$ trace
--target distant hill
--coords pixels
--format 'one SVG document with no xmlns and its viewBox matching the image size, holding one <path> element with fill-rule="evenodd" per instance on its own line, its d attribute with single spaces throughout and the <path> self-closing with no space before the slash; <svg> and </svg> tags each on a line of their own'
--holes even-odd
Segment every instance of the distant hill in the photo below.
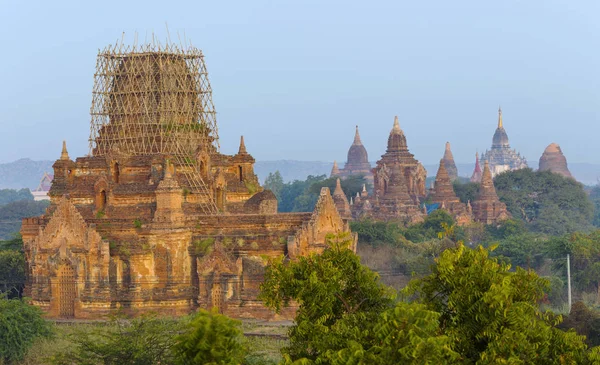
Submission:
<svg viewBox="0 0 600 365">
<path fill-rule="evenodd" d="M 53 173 L 52 165 L 54 161 L 35 161 L 25 158 L 9 163 L 0 164 L 0 189 L 7 189 L 5 188 L 17 189 L 26 188 L 33 189 L 37 188 L 44 173 L 44 172 Z"/>
<path fill-rule="evenodd" d="M 52 167 L 53 161 L 35 161 L 28 159 L 21 159 L 10 163 L 0 164 L 0 189 L 8 188 L 15 189 L 25 188 L 36 189 L 44 172 L 53 173 Z M 280 171 L 284 181 L 303 180 L 310 175 L 329 175 L 332 167 L 332 162 L 314 161 L 280 160 L 273 161 L 257 161 L 254 166 L 261 185 L 270 172 Z M 568 167 L 577 180 L 587 185 L 596 185 L 600 176 L 600 164 L 578 163 L 569 163 Z M 459 176 L 470 177 L 474 167 L 474 163 L 457 163 Z M 439 165 L 428 164 L 424 166 L 427 170 L 429 176 L 435 176 Z M 537 164 L 531 167 L 537 168 Z"/>
</svg>

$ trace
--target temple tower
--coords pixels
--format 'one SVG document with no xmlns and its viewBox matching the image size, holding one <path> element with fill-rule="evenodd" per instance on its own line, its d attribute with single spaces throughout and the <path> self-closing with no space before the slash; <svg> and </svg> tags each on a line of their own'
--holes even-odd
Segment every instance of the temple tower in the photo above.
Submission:
<svg viewBox="0 0 600 365">
<path fill-rule="evenodd" d="M 559 145 L 555 143 L 551 143 L 545 150 L 541 157 L 539 161 L 539 171 L 549 171 L 560 174 L 564 176 L 569 178 L 573 178 L 568 168 L 567 161 Z"/>
<path fill-rule="evenodd" d="M 481 181 L 482 175 L 482 171 L 480 166 L 479 157 L 478 153 L 476 151 L 476 158 L 475 167 L 472 175 L 470 179 L 471 182 L 480 183 Z"/>
<path fill-rule="evenodd" d="M 362 175 L 371 185 L 373 182 L 373 178 L 371 170 L 371 165 L 368 160 L 368 154 L 366 149 L 362 143 L 359 132 L 358 126 L 356 126 L 355 134 L 353 142 L 348 151 L 347 156 L 347 161 L 343 169 L 339 169 L 336 175 L 333 168 L 332 170 L 331 177 L 338 176 L 343 177 Z M 338 167 L 336 163 L 334 167 Z"/>
<path fill-rule="evenodd" d="M 492 145 L 491 149 L 485 152 L 482 156 L 482 162 L 486 160 L 489 164 L 491 175 L 493 177 L 502 172 L 506 171 L 515 170 L 527 167 L 527 161 L 515 150 L 510 148 L 509 139 L 506 131 L 503 126 L 502 111 L 499 107 L 498 114 L 498 125 L 493 137 Z"/>
<path fill-rule="evenodd" d="M 450 143 L 446 142 L 444 155 L 443 158 L 444 165 L 450 179 L 450 181 L 455 181 L 458 177 L 458 172 L 457 167 L 455 163 L 451 149 Z"/>
<path fill-rule="evenodd" d="M 480 190 L 477 199 L 472 204 L 473 215 L 475 220 L 487 224 L 495 224 L 510 217 L 505 204 L 500 201 L 498 197 L 494 186 L 491 172 L 489 167 L 489 163 L 486 161 L 484 165 Z"/>
</svg>

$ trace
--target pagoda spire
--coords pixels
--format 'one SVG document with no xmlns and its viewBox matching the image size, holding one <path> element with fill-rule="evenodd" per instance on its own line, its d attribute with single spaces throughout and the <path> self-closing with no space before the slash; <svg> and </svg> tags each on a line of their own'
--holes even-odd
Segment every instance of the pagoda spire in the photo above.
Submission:
<svg viewBox="0 0 600 365">
<path fill-rule="evenodd" d="M 244 136 L 242 135 L 240 139 L 240 144 L 238 154 L 247 154 L 247 152 L 244 140 Z"/>
<path fill-rule="evenodd" d="M 503 128 L 502 111 L 501 107 L 499 105 L 498 114 L 498 128 Z"/>
<path fill-rule="evenodd" d="M 478 152 L 476 152 L 476 161 L 474 170 L 470 180 L 472 181 L 470 182 L 475 182 L 479 183 L 481 181 L 482 175 L 482 170 L 480 166 L 480 162 Z"/>
<path fill-rule="evenodd" d="M 337 162 L 334 160 L 332 169 L 330 174 L 330 178 L 331 177 L 339 176 L 340 175 L 340 171 Z"/>
<path fill-rule="evenodd" d="M 396 131 L 398 132 L 402 132 L 401 128 L 400 128 L 398 116 L 395 116 L 394 121 L 392 132 Z"/>
<path fill-rule="evenodd" d="M 63 140 L 62 149 L 61 153 L 60 160 L 70 160 L 70 157 L 69 157 L 66 145 L 66 141 Z"/>
<path fill-rule="evenodd" d="M 358 125 L 356 125 L 355 137 L 354 138 L 353 145 L 362 145 L 362 144 L 359 132 Z"/>
</svg>

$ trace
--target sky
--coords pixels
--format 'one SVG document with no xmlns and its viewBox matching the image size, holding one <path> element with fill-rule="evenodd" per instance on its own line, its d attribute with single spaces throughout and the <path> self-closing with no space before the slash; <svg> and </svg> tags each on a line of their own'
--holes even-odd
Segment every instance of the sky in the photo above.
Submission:
<svg viewBox="0 0 600 365">
<path fill-rule="evenodd" d="M 184 36 L 204 53 L 213 90 L 222 153 L 235 154 L 242 134 L 248 150 L 258 160 L 344 161 L 357 124 L 372 162 L 384 153 L 394 116 L 398 116 L 411 152 L 424 164 L 436 163 L 443 156 L 445 142 L 450 141 L 456 162 L 473 162 L 475 152 L 489 148 L 496 125 L 498 105 L 502 106 L 504 124 L 512 145 L 535 166 L 546 145 L 559 143 L 569 162 L 600 163 L 600 115 L 599 111 L 600 91 L 600 0 L 408 1 L 340 1 L 334 0 L 274 1 L 34 1 L 0 0 L 0 163 L 25 158 L 50 161 L 59 158 L 62 140 L 66 140 L 72 158 L 88 154 L 91 93 L 98 50 L 123 38 L 126 44 L 152 37 L 176 41 Z"/>
</svg>

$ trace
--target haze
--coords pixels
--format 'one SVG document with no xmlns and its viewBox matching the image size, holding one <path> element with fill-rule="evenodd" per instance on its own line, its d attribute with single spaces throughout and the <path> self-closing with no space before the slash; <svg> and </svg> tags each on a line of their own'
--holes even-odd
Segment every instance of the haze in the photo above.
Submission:
<svg viewBox="0 0 600 365">
<path fill-rule="evenodd" d="M 0 1 L 0 38 L 3 48 L 0 60 L 0 163 L 24 157 L 46 161 L 58 158 L 62 140 L 66 138 L 71 157 L 87 155 L 92 83 L 98 49 L 114 43 L 125 33 L 124 43 L 133 43 L 136 31 L 139 44 L 154 35 L 164 43 L 167 25 L 173 42 L 185 37 L 204 51 L 214 94 L 223 153 L 236 153 L 240 135 L 244 134 L 249 152 L 258 160 L 294 159 L 299 160 L 344 161 L 357 124 L 372 162 L 383 153 L 394 115 L 398 115 L 412 153 L 423 163 L 436 163 L 443 154 L 445 141 L 451 141 L 456 162 L 473 162 L 475 151 L 488 149 L 496 126 L 498 105 L 502 105 L 504 124 L 512 145 L 535 167 L 544 148 L 551 142 L 559 143 L 569 162 L 600 163 L 598 100 L 600 96 L 600 55 L 598 48 L 600 2 L 596 1 L 368 1 L 200 1 L 196 2 L 158 1 L 46 2 Z"/>
</svg>

